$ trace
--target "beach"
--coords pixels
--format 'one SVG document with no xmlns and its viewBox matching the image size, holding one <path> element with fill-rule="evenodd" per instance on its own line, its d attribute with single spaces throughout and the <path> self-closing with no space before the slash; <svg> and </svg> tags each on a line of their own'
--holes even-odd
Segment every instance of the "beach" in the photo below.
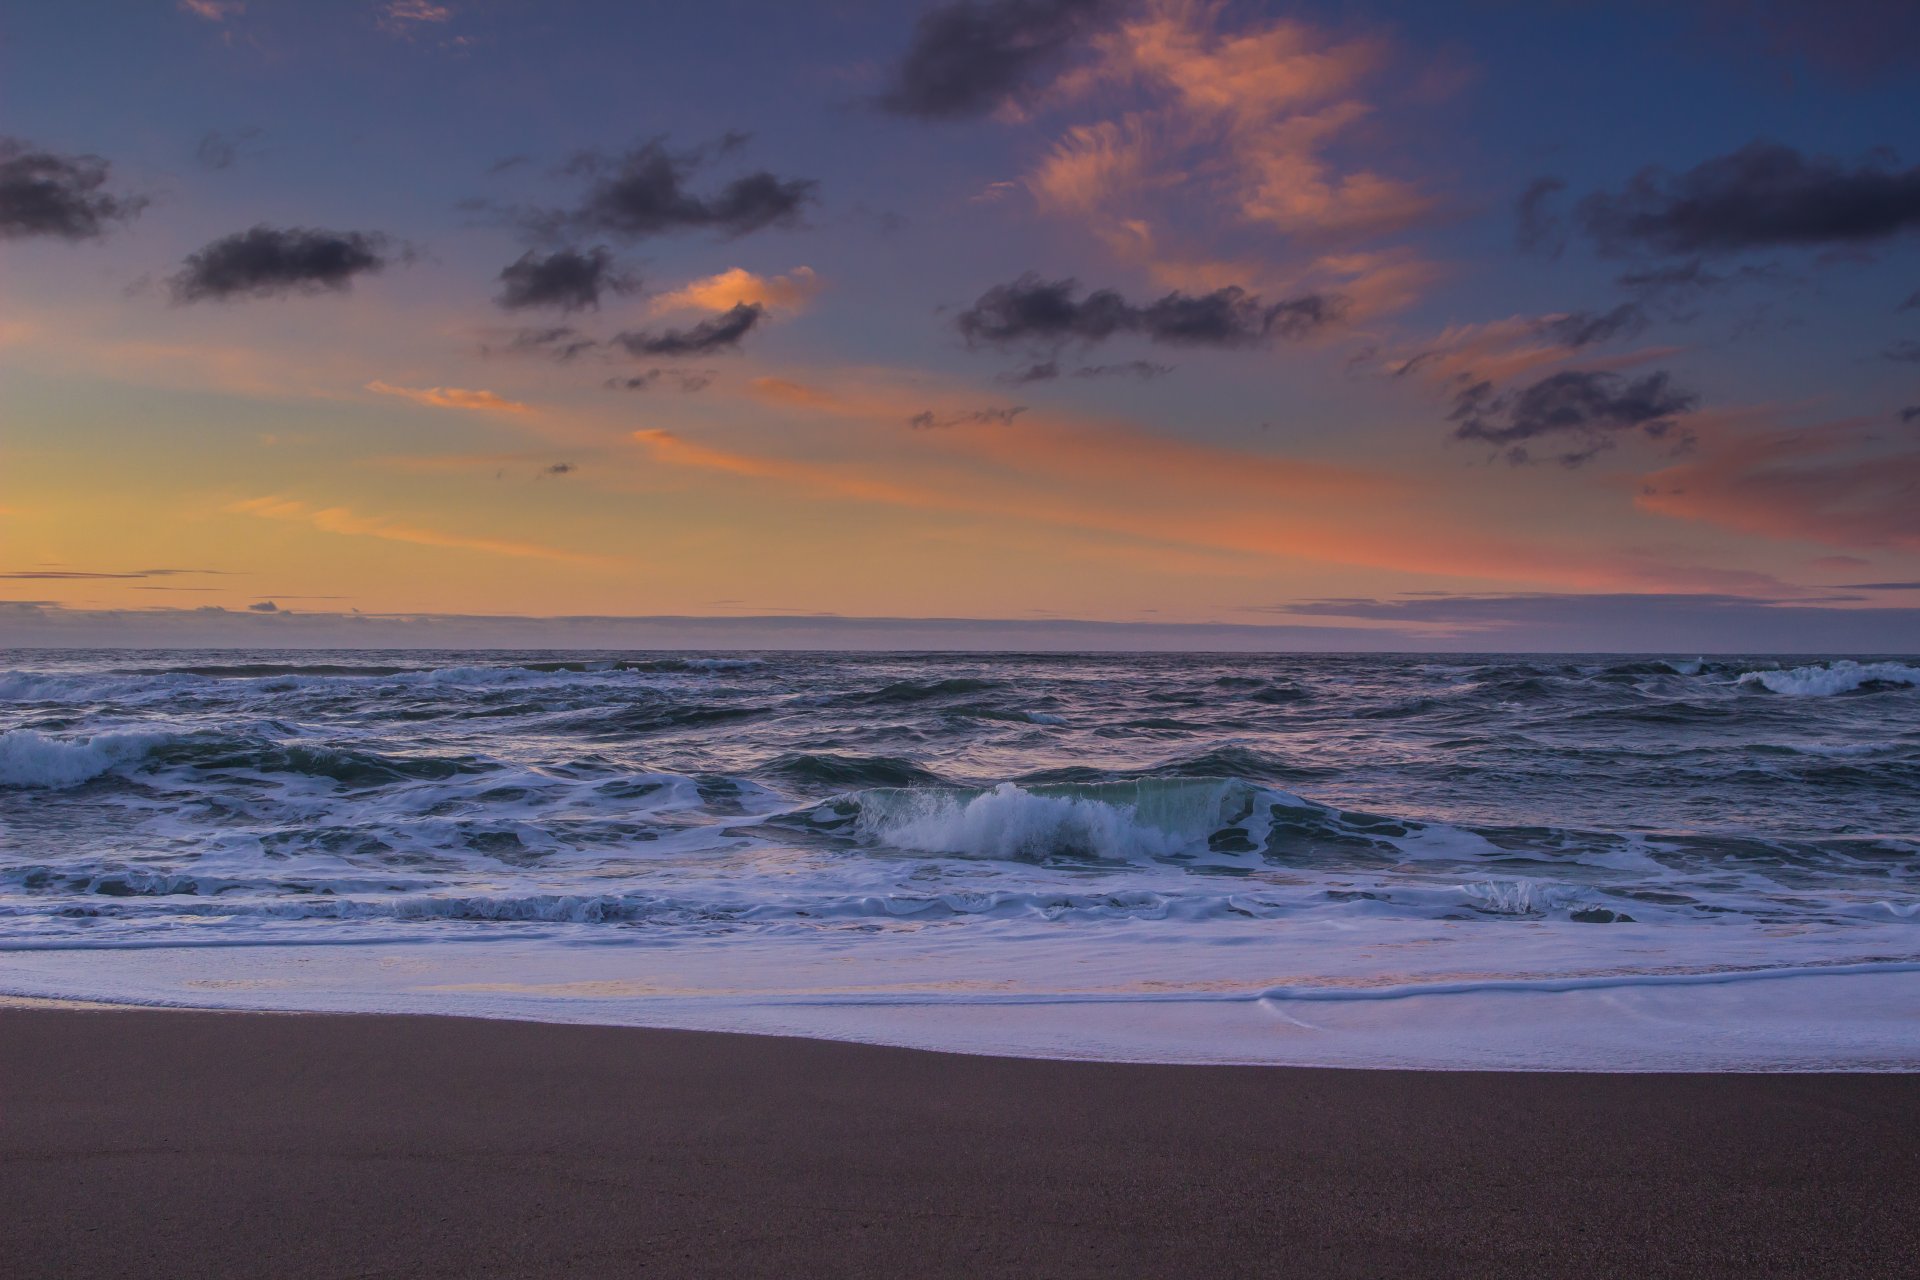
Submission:
<svg viewBox="0 0 1920 1280">
<path fill-rule="evenodd" d="M 1908 1266 L 1920 1239 L 1911 1206 L 1920 1190 L 1920 1082 L 1910 1075 L 1486 1073 L 1175 1066 L 996 1058 L 788 1038 L 438 1017 L 76 1008 L 21 1002 L 0 1009 L 0 1248 L 9 1276 L 1083 1275 L 1890 1276 Z"/>
</svg>

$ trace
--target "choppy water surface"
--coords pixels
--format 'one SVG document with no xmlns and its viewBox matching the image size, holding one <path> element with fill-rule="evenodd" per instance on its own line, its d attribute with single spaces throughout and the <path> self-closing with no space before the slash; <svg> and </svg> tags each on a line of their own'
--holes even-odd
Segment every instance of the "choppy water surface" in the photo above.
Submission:
<svg viewBox="0 0 1920 1280">
<path fill-rule="evenodd" d="M 1193 987 L 1311 980 L 1346 986 L 1576 974 L 1711 972 L 1809 964 L 1897 965 L 1920 958 L 1920 670 L 1900 659 L 1334 656 L 655 655 L 113 652 L 0 654 L 0 978 L 10 952 L 220 944 L 478 941 L 562 949 L 592 943 L 717 954 L 730 944 L 780 942 L 790 956 L 839 956 L 848 988 L 884 989 L 892 965 L 938 953 L 947 972 L 994 971 L 1008 990 L 1043 989 L 1020 958 L 1130 950 L 1132 982 Z"/>
</svg>

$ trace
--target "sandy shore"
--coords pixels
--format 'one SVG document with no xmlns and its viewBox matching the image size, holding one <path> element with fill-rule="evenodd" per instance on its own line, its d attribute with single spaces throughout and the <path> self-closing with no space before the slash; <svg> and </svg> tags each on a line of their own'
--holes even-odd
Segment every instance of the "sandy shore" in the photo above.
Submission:
<svg viewBox="0 0 1920 1280">
<path fill-rule="evenodd" d="M 0 1251 L 8 1276 L 1196 1275 L 1893 1276 L 1920 1253 L 1920 1076 L 1650 1076 L 1371 1072 L 1117 1065 L 980 1058 L 802 1040 L 417 1017 L 234 1014 L 0 1007 Z"/>
</svg>

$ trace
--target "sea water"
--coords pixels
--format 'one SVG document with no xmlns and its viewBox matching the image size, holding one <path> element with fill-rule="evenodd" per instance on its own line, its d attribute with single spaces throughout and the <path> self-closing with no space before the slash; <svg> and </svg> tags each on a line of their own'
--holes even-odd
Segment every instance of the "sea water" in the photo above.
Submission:
<svg viewBox="0 0 1920 1280">
<path fill-rule="evenodd" d="M 0 994 L 253 1009 L 408 1011 L 817 1035 L 970 1051 L 1144 1060 L 1618 1069 L 1891 1069 L 1920 1067 L 1920 663 L 1895 657 L 916 655 L 114 651 L 0 653 Z"/>
</svg>

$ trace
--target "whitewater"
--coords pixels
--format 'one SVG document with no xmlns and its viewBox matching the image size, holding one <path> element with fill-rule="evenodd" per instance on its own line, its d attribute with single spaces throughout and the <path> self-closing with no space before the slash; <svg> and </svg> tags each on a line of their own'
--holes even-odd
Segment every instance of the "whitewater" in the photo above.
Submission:
<svg viewBox="0 0 1920 1280">
<path fill-rule="evenodd" d="M 727 654 L 20 651 L 0 653 L 0 996 L 262 1010 L 394 1011 L 799 1034 L 975 1052 L 1130 1060 L 1368 1066 L 1654 1070 L 1894 1070 L 1920 1068 L 1920 661 L 1907 657 Z"/>
</svg>

